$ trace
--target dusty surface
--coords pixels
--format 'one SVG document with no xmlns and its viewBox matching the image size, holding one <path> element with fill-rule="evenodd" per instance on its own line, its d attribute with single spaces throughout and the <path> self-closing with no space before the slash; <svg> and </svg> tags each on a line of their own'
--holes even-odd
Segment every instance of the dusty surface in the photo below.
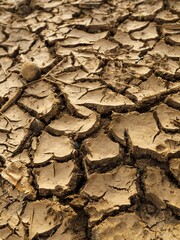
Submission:
<svg viewBox="0 0 180 240">
<path fill-rule="evenodd" d="M 0 0 L 0 240 L 99 240 L 103 239 L 112 240 L 120 239 L 125 240 L 180 240 L 180 67 L 180 4 L 178 0 L 114 0 L 110 1 L 70 0 L 58 1 L 42 0 Z"/>
</svg>

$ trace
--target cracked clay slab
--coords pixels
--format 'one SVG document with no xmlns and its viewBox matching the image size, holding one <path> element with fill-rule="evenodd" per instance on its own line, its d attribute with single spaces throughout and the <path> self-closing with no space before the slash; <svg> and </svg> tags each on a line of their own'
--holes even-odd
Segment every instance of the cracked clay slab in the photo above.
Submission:
<svg viewBox="0 0 180 240">
<path fill-rule="evenodd" d="M 156 114 L 162 129 L 166 132 L 180 132 L 180 112 L 177 110 L 167 106 L 168 105 L 161 103 L 163 104 L 157 105 L 154 109 L 154 110 Z"/>
<path fill-rule="evenodd" d="M 35 176 L 39 190 L 39 194 L 43 196 L 46 196 L 50 194 L 53 194 L 57 196 L 63 196 L 71 192 L 75 189 L 77 184 L 77 180 L 79 176 L 78 171 L 78 169 L 73 160 L 69 160 L 68 162 L 60 163 L 54 161 L 47 166 L 46 166 L 39 168 L 35 168 L 34 171 Z"/>
<path fill-rule="evenodd" d="M 2 103 L 5 103 L 7 98 L 9 99 L 10 98 L 17 96 L 21 94 L 21 90 L 20 90 L 23 85 L 22 84 L 16 73 L 13 73 L 9 76 L 5 76 L 5 78 L 2 77 L 2 83 L 0 79 L 0 106 L 4 104 Z"/>
<path fill-rule="evenodd" d="M 129 34 L 125 32 L 123 32 L 120 30 L 118 30 L 115 35 L 114 38 L 114 39 L 122 45 L 127 47 L 127 46 L 132 49 L 136 51 L 140 51 L 143 48 L 144 44 L 143 42 L 135 40 L 137 41 L 134 41 L 133 38 L 132 40 Z"/>
<path fill-rule="evenodd" d="M 171 107 L 172 107 L 178 110 L 180 109 L 180 93 L 175 93 L 177 94 L 172 94 L 166 97 L 168 98 L 165 99 L 165 103 Z"/>
<path fill-rule="evenodd" d="M 32 45 L 34 41 L 34 35 L 26 29 L 16 29 L 6 28 L 6 31 L 9 35 L 8 39 L 2 44 L 7 47 L 9 50 L 10 51 L 14 46 L 18 46 L 19 50 L 19 53 L 25 53 L 29 50 Z"/>
<path fill-rule="evenodd" d="M 180 158 L 173 158 L 170 160 L 169 167 L 169 168 L 171 172 L 178 182 L 180 185 Z"/>
<path fill-rule="evenodd" d="M 109 240 L 122 239 L 133 240 L 137 239 L 142 240 L 146 240 L 155 239 L 155 234 L 154 232 L 149 230 L 148 228 L 140 218 L 134 213 L 122 213 L 113 217 L 109 217 L 98 225 L 93 228 L 92 231 L 92 240 L 103 239 Z"/>
<path fill-rule="evenodd" d="M 135 101 L 136 101 L 138 106 L 149 102 L 154 101 L 161 97 L 162 95 L 167 94 L 167 92 L 171 90 L 176 89 L 177 85 L 171 82 L 167 88 L 167 81 L 163 79 L 152 74 L 147 80 L 143 81 L 139 84 L 136 85 L 130 84 L 128 89 L 126 90 L 127 96 Z"/>
<path fill-rule="evenodd" d="M 72 29 L 66 36 L 66 37 L 67 38 L 59 43 L 63 46 L 75 46 L 80 44 L 84 44 L 91 45 L 98 40 L 101 39 L 105 38 L 108 34 L 108 32 L 107 31 L 93 34 L 94 33 L 90 33 L 80 30 L 76 29 Z"/>
<path fill-rule="evenodd" d="M 2 155 L 5 159 L 6 158 L 10 156 L 17 151 L 24 148 L 24 144 L 27 139 L 29 136 L 29 130 L 28 130 L 31 125 L 33 118 L 28 114 L 24 112 L 16 105 L 12 105 L 9 109 L 4 112 L 4 113 L 0 118 L 0 128 L 1 142 L 0 147 L 1 145 L 0 151 L 1 157 Z"/>
<path fill-rule="evenodd" d="M 136 18 L 137 19 L 150 19 L 155 16 L 156 13 L 162 9 L 163 5 L 163 1 L 159 0 L 154 0 L 150 1 L 141 1 L 141 3 L 136 5 L 138 6 L 134 8 L 133 11 L 132 16 Z"/>
<path fill-rule="evenodd" d="M 129 99 L 123 95 L 119 94 L 118 94 L 107 88 L 105 88 L 105 86 L 95 82 L 96 83 L 85 82 L 80 84 L 79 83 L 72 85 L 74 86 L 67 85 L 61 89 L 66 96 L 70 105 L 76 108 L 76 106 L 83 106 L 95 108 L 97 109 L 97 111 L 101 113 L 110 111 L 113 109 L 119 111 L 123 109 L 127 109 L 133 107 L 134 103 Z"/>
<path fill-rule="evenodd" d="M 1 229 L 7 225 L 7 229 L 3 229 L 5 230 L 3 234 L 7 234 L 8 227 L 9 229 L 10 227 L 9 234 L 15 232 L 12 230 L 16 229 L 16 233 L 19 237 L 20 240 L 22 239 L 23 240 L 25 235 L 25 230 L 20 219 L 20 216 L 22 212 L 23 208 L 23 202 L 25 195 L 24 195 L 15 188 L 12 184 L 0 177 L 1 182 L 0 193 L 1 197 L 0 206 L 0 229 Z M 2 240 L 10 240 L 10 238 L 6 238 Z M 1 238 L 3 236 L 1 235 L 0 235 Z M 0 231 L 2 234 L 1 230 Z"/>
<path fill-rule="evenodd" d="M 173 183 L 172 184 L 166 175 L 165 175 L 164 171 L 160 169 L 157 167 L 147 167 L 147 169 L 144 176 L 145 194 L 148 200 L 150 200 L 157 208 L 162 209 L 166 208 L 167 206 L 168 205 L 176 209 L 176 213 L 180 215 L 180 201 L 179 203 L 180 195 L 180 191 L 178 187 Z"/>
<path fill-rule="evenodd" d="M 130 20 L 128 19 L 126 20 L 122 23 L 119 25 L 118 29 L 120 29 L 124 32 L 129 32 L 129 33 L 139 30 L 141 30 L 148 25 L 149 22 L 147 21 L 142 21 Z"/>
<path fill-rule="evenodd" d="M 113 117 L 111 132 L 114 137 L 118 141 L 122 144 L 125 144 L 125 140 L 124 135 L 126 131 L 133 145 L 128 147 L 132 147 L 133 153 L 136 157 L 149 156 L 153 157 L 160 161 L 165 161 L 171 156 L 178 154 L 180 149 L 179 142 L 179 134 L 171 134 L 159 133 L 159 129 L 153 116 L 153 113 L 149 112 L 150 113 L 144 113 L 140 114 L 136 112 L 134 112 L 127 114 L 114 114 Z"/>
<path fill-rule="evenodd" d="M 32 177 L 29 172 L 28 169 L 23 163 L 17 161 L 15 162 L 9 163 L 5 169 L 1 172 L 1 176 L 9 182 L 16 187 L 16 189 L 30 199 L 34 199 L 36 195 L 35 191 L 31 184 L 32 182 Z"/>
<path fill-rule="evenodd" d="M 85 149 L 85 150 L 87 153 L 85 157 L 85 160 L 88 166 L 89 165 L 91 169 L 99 166 L 99 167 L 115 165 L 115 163 L 119 162 L 123 157 L 123 150 L 119 145 L 118 143 L 112 141 L 107 135 L 103 133 L 99 133 L 96 137 L 92 137 L 88 139 L 87 139 L 83 142 L 83 146 Z"/>
<path fill-rule="evenodd" d="M 49 239 L 48 237 L 52 236 L 55 230 L 62 227 L 65 232 L 70 226 L 70 222 L 75 219 L 76 214 L 75 213 L 70 207 L 61 205 L 57 202 L 48 200 L 42 200 L 40 201 L 28 202 L 25 208 L 23 215 L 21 216 L 23 224 L 24 224 L 28 227 L 29 233 L 29 239 L 33 239 L 37 237 L 41 236 L 47 239 Z"/>
<path fill-rule="evenodd" d="M 131 34 L 131 35 L 133 38 L 133 39 L 145 41 L 149 40 L 156 39 L 158 38 L 158 34 L 156 28 L 156 24 L 154 23 L 150 23 L 149 25 L 142 30 L 136 31 Z"/>
<path fill-rule="evenodd" d="M 159 53 L 160 54 L 166 54 L 164 55 L 168 56 L 168 58 L 176 60 L 179 60 L 180 50 L 180 46 L 172 46 L 165 43 L 164 40 L 160 40 L 156 45 L 154 49 L 148 53 L 153 54 Z"/>
<path fill-rule="evenodd" d="M 122 239 L 133 240 L 137 239 L 142 240 L 148 240 L 152 239 L 161 240 L 176 240 L 180 238 L 180 224 L 177 223 L 179 222 L 169 222 L 161 220 L 156 222 L 151 228 L 148 225 L 148 223 L 146 223 L 135 213 L 121 213 L 117 215 L 112 217 L 110 216 L 92 229 L 92 240 L 102 239 L 113 240 L 118 239 L 116 240 Z"/>
<path fill-rule="evenodd" d="M 44 120 L 48 122 L 54 115 L 56 115 L 60 101 L 61 100 L 57 99 L 53 89 L 50 85 L 42 81 L 37 83 L 33 84 L 28 88 L 26 90 L 19 101 L 18 102 L 19 105 L 29 112 L 34 116 Z"/>
<path fill-rule="evenodd" d="M 47 162 L 52 159 L 56 159 L 57 160 L 62 161 L 70 159 L 73 155 L 74 151 L 72 143 L 70 139 L 66 136 L 53 136 L 47 133 L 48 132 L 43 132 L 39 137 L 37 140 L 38 141 L 35 147 L 35 151 L 33 160 L 34 164 L 39 165 Z"/>
<path fill-rule="evenodd" d="M 54 120 L 46 127 L 46 131 L 54 135 L 63 135 L 61 134 L 69 135 L 73 135 L 77 138 L 87 137 L 90 134 L 99 126 L 99 116 L 95 113 L 92 111 L 89 116 L 83 118 L 79 118 L 66 114 L 63 115 L 59 118 Z"/>
<path fill-rule="evenodd" d="M 85 208 L 86 213 L 89 215 L 89 224 L 94 225 L 98 221 L 106 214 L 113 212 L 114 210 L 118 210 L 121 206 L 130 205 L 130 198 L 137 194 L 136 183 L 135 184 L 136 178 L 136 169 L 128 166 L 121 166 L 110 172 L 101 174 L 97 173 L 91 174 L 85 186 L 81 189 L 81 194 L 85 196 L 89 199 L 89 203 Z"/>
<path fill-rule="evenodd" d="M 31 49 L 25 56 L 29 59 L 33 58 L 35 63 L 37 64 L 39 68 L 44 69 L 48 69 L 48 67 L 52 66 L 55 60 L 49 50 L 44 43 L 39 40 L 39 41 L 36 42 Z"/>
</svg>

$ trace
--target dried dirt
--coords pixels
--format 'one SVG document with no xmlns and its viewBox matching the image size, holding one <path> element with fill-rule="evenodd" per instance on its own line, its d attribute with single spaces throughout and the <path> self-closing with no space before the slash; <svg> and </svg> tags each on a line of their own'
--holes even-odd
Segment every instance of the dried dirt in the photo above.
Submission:
<svg viewBox="0 0 180 240">
<path fill-rule="evenodd" d="M 180 0 L 61 0 L 0 0 L 0 240 L 120 240 L 180 240 L 180 79 Z"/>
</svg>

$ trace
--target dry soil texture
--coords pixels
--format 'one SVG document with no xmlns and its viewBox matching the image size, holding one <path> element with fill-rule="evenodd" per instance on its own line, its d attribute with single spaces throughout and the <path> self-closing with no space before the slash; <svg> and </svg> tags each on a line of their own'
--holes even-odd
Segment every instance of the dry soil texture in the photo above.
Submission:
<svg viewBox="0 0 180 240">
<path fill-rule="evenodd" d="M 174 0 L 27 0 L 0 0 L 0 240 L 180 240 L 180 70 L 180 0 Z"/>
</svg>

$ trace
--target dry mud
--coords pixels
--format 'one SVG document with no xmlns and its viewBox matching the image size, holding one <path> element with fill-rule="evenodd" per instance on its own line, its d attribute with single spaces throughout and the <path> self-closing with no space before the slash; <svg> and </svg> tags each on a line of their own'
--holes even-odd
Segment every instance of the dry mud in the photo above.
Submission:
<svg viewBox="0 0 180 240">
<path fill-rule="evenodd" d="M 0 0 L 0 240 L 138 240 L 180 240 L 180 80 L 180 0 L 78 0 L 51 1 L 47 0 Z"/>
</svg>

